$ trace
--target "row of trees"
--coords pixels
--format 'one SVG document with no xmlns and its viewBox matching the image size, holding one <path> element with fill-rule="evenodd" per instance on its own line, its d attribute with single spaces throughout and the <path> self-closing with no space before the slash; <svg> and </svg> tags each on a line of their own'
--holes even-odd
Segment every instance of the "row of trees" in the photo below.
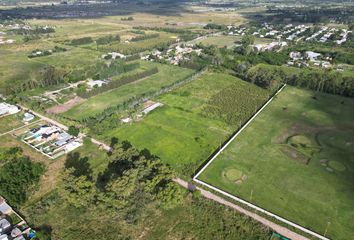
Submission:
<svg viewBox="0 0 354 240">
<path fill-rule="evenodd" d="M 157 38 L 160 36 L 158 33 L 153 33 L 155 34 L 146 34 L 134 37 L 129 41 L 133 42 L 136 42 L 150 39 Z"/>
<path fill-rule="evenodd" d="M 34 88 L 50 86 L 56 85 L 64 82 L 67 75 L 67 72 L 49 65 L 47 65 L 41 68 L 40 68 L 38 72 L 29 76 L 31 77 L 26 80 L 20 79 L 7 82 L 6 81 L 5 89 L 5 93 L 8 95 L 12 94 L 16 94 L 24 91 L 34 89 Z"/>
<path fill-rule="evenodd" d="M 120 79 L 109 82 L 98 88 L 95 88 L 90 91 L 82 91 L 78 92 L 78 96 L 82 97 L 83 98 L 88 98 L 119 87 L 124 85 L 138 80 L 152 75 L 158 73 L 158 69 L 156 66 L 155 68 L 149 69 L 143 72 L 138 73 L 121 77 Z"/>
<path fill-rule="evenodd" d="M 121 39 L 119 35 L 107 35 L 109 36 L 104 36 L 97 39 L 96 40 L 96 44 L 98 45 L 102 45 L 109 44 L 113 42 L 118 42 L 118 44 L 121 40 Z"/>
<path fill-rule="evenodd" d="M 70 41 L 70 44 L 75 46 L 88 44 L 93 43 L 93 39 L 90 37 L 81 37 L 83 38 L 73 39 Z"/>
<path fill-rule="evenodd" d="M 354 80 L 352 77 L 343 75 L 341 72 L 333 71 L 325 71 L 317 69 L 300 69 L 284 66 L 275 66 L 263 64 L 259 64 L 249 69 L 245 75 L 245 79 L 255 84 L 264 88 L 273 89 L 277 88 L 280 84 L 285 83 L 316 91 L 345 96 L 350 97 L 354 97 Z"/>
</svg>

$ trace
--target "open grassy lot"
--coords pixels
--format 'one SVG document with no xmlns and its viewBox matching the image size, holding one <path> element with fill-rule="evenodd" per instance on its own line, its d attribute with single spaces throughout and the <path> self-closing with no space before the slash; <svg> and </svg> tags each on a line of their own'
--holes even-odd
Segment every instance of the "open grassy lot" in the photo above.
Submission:
<svg viewBox="0 0 354 240">
<path fill-rule="evenodd" d="M 0 92 L 3 92 L 6 85 L 9 84 L 13 84 L 19 81 L 23 81 L 27 79 L 35 78 L 37 75 L 37 71 L 43 67 L 44 67 L 44 64 L 37 62 L 29 61 L 27 57 L 27 52 L 17 52 L 9 50 L 5 50 L 0 48 L 0 56 L 1 54 L 0 63 Z"/>
<path fill-rule="evenodd" d="M 38 63 L 48 64 L 57 67 L 65 69 L 81 69 L 89 67 L 93 65 L 98 61 L 101 56 L 101 53 L 91 50 L 77 47 L 73 48 L 69 47 L 68 51 L 64 52 L 56 53 L 52 55 L 34 58 L 29 61 L 40 62 Z"/>
<path fill-rule="evenodd" d="M 354 234 L 354 190 L 353 186 L 354 178 L 354 150 L 353 146 L 354 136 L 354 100 L 332 95 L 316 93 L 287 86 L 284 91 L 253 121 L 201 175 L 200 179 L 303 226 L 322 234 L 328 229 L 327 236 L 334 239 L 346 239 Z"/>
<path fill-rule="evenodd" d="M 220 36 L 213 36 L 205 38 L 201 40 L 197 40 L 192 42 L 195 43 L 201 43 L 205 45 L 214 45 L 218 47 L 231 47 L 235 45 L 235 41 L 238 41 L 242 38 L 238 36 L 230 36 L 222 35 Z"/>
<path fill-rule="evenodd" d="M 117 44 L 117 43 L 106 45 L 99 46 L 99 50 L 104 52 L 115 51 L 120 52 L 126 54 L 132 54 L 142 52 L 146 50 L 149 50 L 161 45 L 162 44 L 167 44 L 172 43 L 177 39 L 177 35 L 168 33 L 160 32 L 157 37 L 149 39 L 137 41 L 135 42 L 122 42 Z M 123 37 L 125 38 L 129 41 L 131 37 L 127 36 L 127 35 Z M 148 34 L 154 34 L 154 32 L 145 32 Z"/>
<path fill-rule="evenodd" d="M 159 70 L 158 73 L 141 80 L 128 84 L 122 86 L 113 90 L 90 98 L 86 101 L 69 110 L 68 112 L 64 113 L 65 116 L 76 119 L 80 119 L 88 117 L 96 114 L 101 112 L 107 108 L 117 105 L 124 102 L 133 97 L 146 93 L 153 91 L 157 91 L 163 87 L 185 78 L 190 75 L 195 71 L 183 68 L 167 65 L 146 62 L 141 65 L 150 68 L 157 66 Z"/>
<path fill-rule="evenodd" d="M 235 88 L 241 91 L 248 89 L 250 86 L 254 91 L 260 88 L 226 74 L 208 73 L 177 90 L 155 99 L 165 105 L 161 108 L 157 109 L 150 113 L 141 121 L 128 125 L 124 125 L 115 129 L 107 129 L 106 133 L 100 137 L 109 142 L 110 138 L 115 136 L 121 139 L 127 139 L 135 146 L 141 149 L 146 148 L 158 156 L 164 161 L 180 172 L 187 175 L 192 174 L 199 164 L 205 160 L 234 129 L 222 119 L 206 113 L 210 109 L 209 105 L 215 104 L 210 100 L 215 96 L 222 91 L 229 88 Z M 260 98 L 264 100 L 267 94 Z"/>
<path fill-rule="evenodd" d="M 23 114 L 21 112 L 19 113 L 10 115 L 2 117 L 0 117 L 0 134 L 10 131 L 13 129 L 20 127 L 24 125 L 23 121 L 22 123 Z"/>
</svg>

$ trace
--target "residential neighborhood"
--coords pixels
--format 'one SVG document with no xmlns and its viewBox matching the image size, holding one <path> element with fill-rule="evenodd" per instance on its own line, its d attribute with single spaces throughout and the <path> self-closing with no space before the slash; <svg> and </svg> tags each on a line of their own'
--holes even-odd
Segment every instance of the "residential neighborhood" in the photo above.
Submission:
<svg viewBox="0 0 354 240">
<path fill-rule="evenodd" d="M 34 231 L 30 228 L 26 222 L 6 201 L 1 195 L 0 197 L 0 240 L 20 240 L 31 239 L 35 237 L 36 235 L 35 231 Z"/>
</svg>

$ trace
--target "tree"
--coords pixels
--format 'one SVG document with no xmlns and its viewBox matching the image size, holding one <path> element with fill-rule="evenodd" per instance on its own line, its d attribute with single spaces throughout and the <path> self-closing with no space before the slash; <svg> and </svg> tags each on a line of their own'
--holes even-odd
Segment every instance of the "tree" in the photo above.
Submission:
<svg viewBox="0 0 354 240">
<path fill-rule="evenodd" d="M 62 186 L 63 186 L 60 190 L 61 195 L 69 204 L 74 206 L 78 208 L 79 207 L 87 207 L 94 202 L 96 194 L 95 184 L 91 181 L 90 181 L 88 177 L 84 175 L 77 177 L 74 174 L 75 168 L 70 168 L 63 171 L 62 178 Z"/>
<path fill-rule="evenodd" d="M 159 202 L 161 207 L 165 209 L 171 209 L 176 207 L 183 202 L 185 192 L 182 188 L 178 186 L 173 182 L 168 182 L 163 188 L 162 187 L 158 193 L 157 192 L 156 198 Z"/>
<path fill-rule="evenodd" d="M 41 163 L 35 163 L 31 161 L 28 157 L 22 156 L 19 157 L 14 154 L 14 158 L 10 161 L 4 164 L 0 169 L 0 195 L 4 196 L 9 202 L 15 206 L 19 206 L 25 202 L 30 194 L 32 189 L 38 184 L 40 178 L 44 171 L 44 165 Z"/>
<path fill-rule="evenodd" d="M 73 126 L 69 126 L 68 133 L 73 136 L 77 137 L 78 136 L 80 131 L 77 127 Z"/>
</svg>

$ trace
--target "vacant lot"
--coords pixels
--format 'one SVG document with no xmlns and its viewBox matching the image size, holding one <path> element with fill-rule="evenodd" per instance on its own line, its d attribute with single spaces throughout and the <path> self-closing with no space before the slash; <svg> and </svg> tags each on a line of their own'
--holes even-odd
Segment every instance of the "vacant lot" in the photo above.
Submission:
<svg viewBox="0 0 354 240">
<path fill-rule="evenodd" d="M 192 74 L 195 71 L 188 69 L 166 65 L 151 63 L 141 64 L 145 67 L 151 68 L 157 66 L 159 70 L 158 73 L 141 80 L 128 84 L 122 86 L 118 88 L 113 90 L 90 98 L 83 103 L 78 105 L 67 112 L 64 115 L 71 118 L 78 119 L 89 117 L 102 112 L 107 108 L 113 107 L 139 95 L 153 91 L 157 91 L 163 87 L 185 78 Z"/>
<path fill-rule="evenodd" d="M 209 155 L 213 152 L 226 137 L 229 136 L 234 128 L 221 118 L 214 115 L 210 109 L 211 107 L 218 108 L 218 104 L 211 100 L 225 89 L 230 89 L 249 90 L 251 87 L 255 93 L 259 88 L 253 85 L 226 74 L 207 73 L 196 80 L 171 93 L 166 94 L 155 100 L 164 103 L 164 106 L 147 115 L 142 121 L 134 123 L 131 125 L 124 125 L 115 129 L 108 129 L 102 138 L 108 142 L 114 136 L 120 139 L 127 139 L 135 146 L 141 149 L 146 148 L 180 172 L 186 175 L 191 175 L 200 164 L 207 159 Z M 257 97 L 263 102 L 268 96 L 265 90 L 264 94 Z M 242 115 L 243 122 L 250 114 Z M 254 108 L 251 103 L 249 108 L 254 109 Z"/>
<path fill-rule="evenodd" d="M 20 111 L 20 113 L 0 117 L 0 134 L 5 133 L 12 130 L 13 129 L 23 126 L 24 125 L 23 121 L 22 123 L 23 115 Z"/>
<path fill-rule="evenodd" d="M 354 100 L 332 95 L 321 94 L 290 87 L 286 87 L 284 91 L 257 117 L 201 175 L 200 179 L 288 219 L 317 232 L 323 235 L 328 225 L 327 236 L 336 239 L 345 239 L 354 234 L 354 184 L 354 150 L 353 146 L 354 136 Z"/>
<path fill-rule="evenodd" d="M 219 36 L 214 36 L 208 37 L 200 40 L 192 41 L 196 43 L 201 43 L 205 45 L 214 45 L 218 47 L 230 47 L 234 46 L 236 41 L 240 41 L 241 37 L 237 36 L 228 36 L 223 35 Z"/>
</svg>

